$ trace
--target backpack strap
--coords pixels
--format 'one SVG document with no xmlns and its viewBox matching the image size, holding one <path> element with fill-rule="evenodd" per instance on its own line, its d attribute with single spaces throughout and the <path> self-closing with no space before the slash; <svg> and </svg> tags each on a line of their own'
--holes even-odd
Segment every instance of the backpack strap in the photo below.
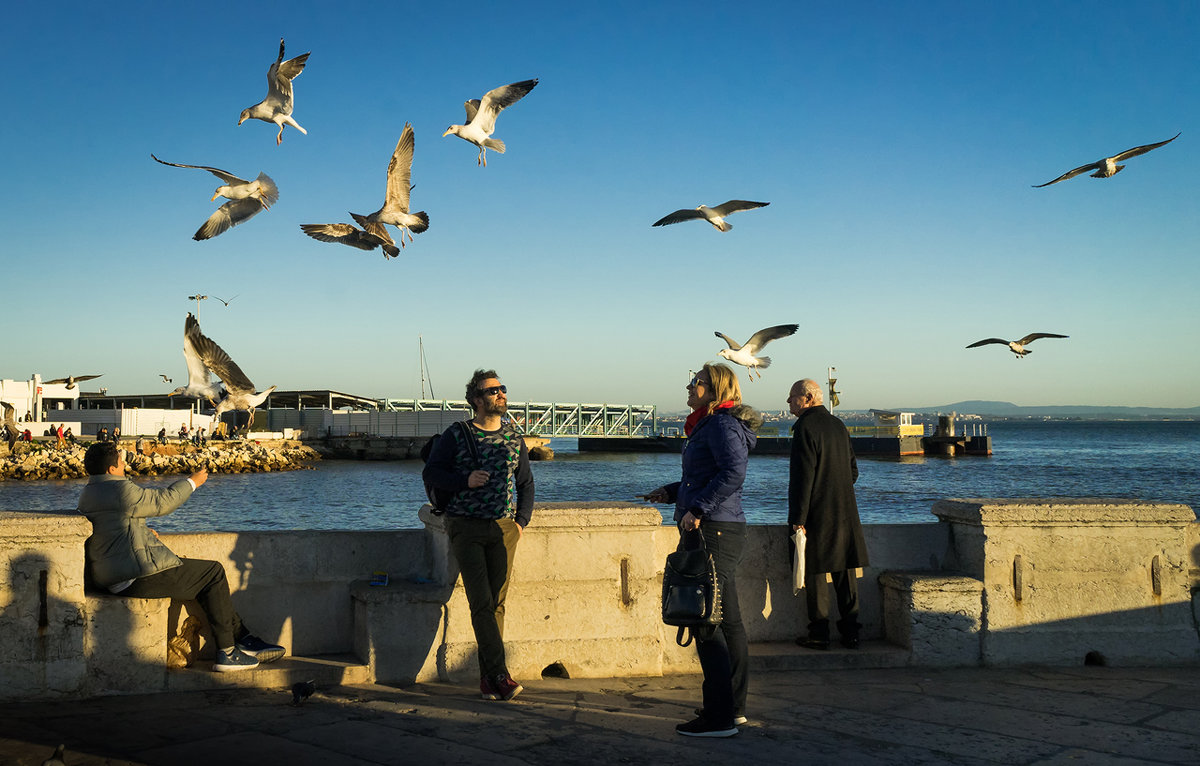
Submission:
<svg viewBox="0 0 1200 766">
<path fill-rule="evenodd" d="M 473 465 L 477 467 L 479 463 L 478 447 L 472 430 L 467 421 L 458 421 L 457 423 L 462 433 L 469 454 Z"/>
<path fill-rule="evenodd" d="M 682 626 L 679 626 L 677 630 L 677 639 L 676 637 L 677 644 L 681 647 L 687 647 L 692 643 L 693 635 L 690 628 Z M 684 639 L 686 634 L 686 642 Z"/>
</svg>

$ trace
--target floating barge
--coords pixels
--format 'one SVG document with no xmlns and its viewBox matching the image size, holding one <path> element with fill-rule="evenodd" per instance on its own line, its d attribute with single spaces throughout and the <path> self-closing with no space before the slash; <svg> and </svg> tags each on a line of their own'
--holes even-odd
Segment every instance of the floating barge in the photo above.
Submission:
<svg viewBox="0 0 1200 766">
<path fill-rule="evenodd" d="M 913 413 L 878 410 L 872 410 L 876 423 L 870 426 L 848 426 L 856 456 L 894 457 L 917 456 L 992 455 L 991 437 L 983 433 L 968 435 L 956 435 L 953 416 L 939 416 L 939 423 L 934 435 L 925 436 L 925 426 L 912 423 Z M 579 436 L 578 447 L 580 452 L 680 453 L 686 440 L 684 436 L 661 435 L 650 437 L 601 437 Z M 755 454 L 783 455 L 791 453 L 791 436 L 776 436 L 762 435 L 751 452 Z"/>
</svg>

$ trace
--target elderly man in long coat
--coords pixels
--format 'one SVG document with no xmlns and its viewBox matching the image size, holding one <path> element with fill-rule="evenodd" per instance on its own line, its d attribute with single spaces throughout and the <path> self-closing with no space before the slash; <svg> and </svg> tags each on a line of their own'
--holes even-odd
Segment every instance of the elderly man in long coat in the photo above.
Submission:
<svg viewBox="0 0 1200 766">
<path fill-rule="evenodd" d="M 791 451 L 789 493 L 789 522 L 793 530 L 804 529 L 807 538 L 805 560 L 805 589 L 809 620 L 808 635 L 797 639 L 797 643 L 808 648 L 828 649 L 830 644 L 828 572 L 835 592 L 840 619 L 837 623 L 842 646 L 857 649 L 859 641 L 859 608 L 855 568 L 868 566 L 868 557 L 853 486 L 859 475 L 849 434 L 844 424 L 824 407 L 821 387 L 812 379 L 802 379 L 793 385 L 788 400 L 791 413 L 797 416 Z"/>
</svg>

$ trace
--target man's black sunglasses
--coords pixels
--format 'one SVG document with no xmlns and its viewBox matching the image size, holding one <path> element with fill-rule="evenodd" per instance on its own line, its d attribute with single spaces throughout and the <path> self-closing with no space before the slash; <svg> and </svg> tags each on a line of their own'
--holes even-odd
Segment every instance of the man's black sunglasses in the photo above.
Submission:
<svg viewBox="0 0 1200 766">
<path fill-rule="evenodd" d="M 489 396 L 495 396 L 500 393 L 507 393 L 507 389 L 505 385 L 501 385 L 482 389 L 480 391 L 481 394 Z"/>
</svg>

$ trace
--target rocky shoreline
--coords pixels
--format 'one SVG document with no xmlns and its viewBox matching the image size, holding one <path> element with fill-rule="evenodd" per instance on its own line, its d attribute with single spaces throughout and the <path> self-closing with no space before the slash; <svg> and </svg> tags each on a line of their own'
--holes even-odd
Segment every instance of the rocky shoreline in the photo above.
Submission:
<svg viewBox="0 0 1200 766">
<path fill-rule="evenodd" d="M 131 476 L 151 476 L 187 474 L 206 468 L 211 473 L 255 473 L 310 469 L 310 463 L 322 457 L 313 449 L 295 441 L 276 442 L 269 446 L 250 441 L 211 442 L 205 447 L 169 444 L 146 447 L 147 454 L 136 454 L 130 449 L 127 456 L 127 474 Z M 13 480 L 20 481 L 82 478 L 87 476 L 82 463 L 87 444 L 72 445 L 59 450 L 48 444 L 35 444 L 31 447 L 18 444 L 15 453 L 0 457 L 0 481 Z M 122 443 L 123 447 L 130 448 L 134 445 Z"/>
</svg>

